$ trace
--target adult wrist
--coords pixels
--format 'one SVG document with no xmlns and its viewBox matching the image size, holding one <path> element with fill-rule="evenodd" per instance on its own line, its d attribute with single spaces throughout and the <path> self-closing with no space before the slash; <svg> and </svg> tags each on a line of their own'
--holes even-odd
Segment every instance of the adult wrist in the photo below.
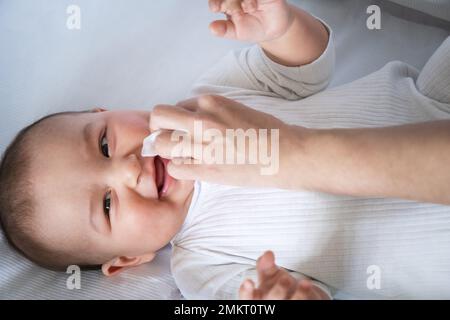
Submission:
<svg viewBox="0 0 450 320">
<path fill-rule="evenodd" d="M 277 187 L 286 189 L 299 190 L 310 190 L 313 184 L 310 182 L 313 178 L 308 164 L 312 162 L 313 155 L 309 151 L 309 146 L 312 142 L 316 133 L 316 130 L 294 125 L 286 125 L 280 135 L 280 175 L 282 176 L 277 179 L 278 184 Z"/>
</svg>

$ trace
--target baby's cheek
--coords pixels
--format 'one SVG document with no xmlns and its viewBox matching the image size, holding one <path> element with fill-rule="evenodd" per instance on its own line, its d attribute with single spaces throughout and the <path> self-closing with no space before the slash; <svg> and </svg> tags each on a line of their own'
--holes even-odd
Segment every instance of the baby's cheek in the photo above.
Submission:
<svg viewBox="0 0 450 320">
<path fill-rule="evenodd" d="M 131 111 L 118 111 L 112 113 L 108 122 L 111 129 L 115 134 L 116 140 L 117 145 L 122 145 L 128 147 L 133 146 L 136 144 L 141 144 L 145 137 L 150 134 L 149 125 L 149 118 L 150 120 L 149 112 Z"/>
<path fill-rule="evenodd" d="M 144 231 L 152 227 L 157 219 L 160 211 L 158 205 L 159 200 L 153 199 L 146 199 L 140 198 L 135 201 L 128 211 L 123 214 L 127 215 L 124 218 L 129 228 L 136 231 Z"/>
<path fill-rule="evenodd" d="M 142 134 L 143 130 L 144 131 L 148 132 L 149 128 L 150 113 L 140 112 L 135 112 L 127 114 L 127 115 L 124 119 L 127 128 L 132 129 L 136 131 L 136 133 Z"/>
<path fill-rule="evenodd" d="M 129 220 L 122 225 L 120 230 L 118 233 L 118 238 L 119 246 L 126 250 L 127 252 L 134 253 L 138 252 L 144 249 L 146 243 L 151 243 L 151 239 L 145 225 L 136 220 Z"/>
<path fill-rule="evenodd" d="M 167 240 L 166 238 L 171 236 L 172 229 L 176 229 L 177 221 L 177 217 L 181 217 L 181 214 L 177 214 L 176 207 L 178 207 L 168 200 L 150 199 L 140 197 L 138 198 L 134 198 L 132 203 L 128 203 L 126 210 L 120 213 L 119 219 L 125 234 L 134 241 L 137 239 L 142 241 L 163 242 Z"/>
</svg>

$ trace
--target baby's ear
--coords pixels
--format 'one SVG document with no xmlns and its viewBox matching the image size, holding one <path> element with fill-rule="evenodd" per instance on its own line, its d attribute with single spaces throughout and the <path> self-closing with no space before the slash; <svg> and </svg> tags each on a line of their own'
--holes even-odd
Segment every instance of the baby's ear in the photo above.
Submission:
<svg viewBox="0 0 450 320">
<path fill-rule="evenodd" d="M 107 110 L 103 108 L 95 107 L 96 108 L 92 108 L 91 111 L 93 113 L 103 112 L 107 111 Z"/>
<path fill-rule="evenodd" d="M 154 252 L 149 254 L 147 254 L 135 257 L 126 257 L 124 256 L 113 259 L 102 265 L 102 271 L 104 275 L 109 276 L 113 276 L 118 274 L 123 271 L 136 266 L 152 261 L 155 256 Z"/>
</svg>

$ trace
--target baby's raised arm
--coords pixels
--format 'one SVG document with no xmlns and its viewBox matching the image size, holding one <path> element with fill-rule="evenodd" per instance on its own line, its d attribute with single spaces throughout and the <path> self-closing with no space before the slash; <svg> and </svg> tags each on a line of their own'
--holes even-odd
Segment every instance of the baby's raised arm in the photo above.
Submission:
<svg viewBox="0 0 450 320">
<path fill-rule="evenodd" d="M 267 96 L 289 100 L 298 100 L 319 92 L 325 89 L 329 84 L 334 68 L 334 49 L 331 30 L 327 25 L 299 8 L 289 4 L 284 0 L 210 0 L 210 6 L 212 11 L 225 14 L 226 18 L 212 22 L 210 28 L 213 34 L 226 38 L 255 43 L 256 44 L 239 50 L 232 51 L 217 63 L 196 82 L 191 93 L 194 96 L 213 94 L 231 97 L 235 94 L 242 96 Z"/>
<path fill-rule="evenodd" d="M 210 9 L 214 12 L 221 12 L 227 15 L 227 20 L 219 20 L 211 23 L 210 28 L 215 35 L 227 38 L 258 43 L 269 57 L 275 62 L 287 66 L 299 66 L 311 63 L 323 53 L 327 46 L 329 34 L 324 25 L 318 20 L 305 11 L 287 3 L 286 0 L 209 0 Z"/>
</svg>

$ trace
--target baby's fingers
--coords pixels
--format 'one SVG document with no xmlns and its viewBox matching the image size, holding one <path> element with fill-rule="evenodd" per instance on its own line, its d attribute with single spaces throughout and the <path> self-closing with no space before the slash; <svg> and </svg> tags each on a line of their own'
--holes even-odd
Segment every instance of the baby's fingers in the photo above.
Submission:
<svg viewBox="0 0 450 320">
<path fill-rule="evenodd" d="M 257 269 L 259 278 L 259 282 L 262 283 L 266 281 L 270 278 L 274 276 L 280 269 L 276 266 L 275 261 L 275 257 L 272 251 L 266 251 L 257 261 Z"/>
<path fill-rule="evenodd" d="M 212 22 L 209 27 L 211 32 L 216 36 L 225 38 L 230 39 L 236 39 L 237 35 L 236 33 L 236 29 L 234 23 L 230 20 L 217 20 L 213 22 Z"/>
<path fill-rule="evenodd" d="M 296 289 L 294 293 L 291 297 L 291 300 L 322 300 L 321 296 L 314 287 L 312 283 L 307 280 L 303 280 L 298 283 L 298 284 Z"/>
<path fill-rule="evenodd" d="M 241 284 L 239 292 L 239 299 L 242 300 L 251 300 L 255 299 L 254 293 L 255 289 L 255 285 L 253 281 L 249 279 L 247 279 Z"/>
<path fill-rule="evenodd" d="M 288 274 L 286 274 L 280 277 L 280 278 L 275 284 L 266 294 L 264 298 L 267 300 L 283 300 L 289 298 L 292 294 L 296 287 L 296 283 L 297 283 L 296 279 L 295 279 Z"/>
<path fill-rule="evenodd" d="M 223 0 L 208 0 L 209 9 L 213 12 L 219 12 L 221 8 L 221 3 L 222 5 Z"/>
<path fill-rule="evenodd" d="M 255 0 L 245 0 L 243 1 L 242 2 L 242 8 L 245 13 L 252 13 L 256 11 L 257 9 L 257 1 Z"/>
<path fill-rule="evenodd" d="M 221 12 L 229 15 L 233 15 L 237 13 L 242 13 L 242 0 L 209 0 L 209 6 L 211 11 L 214 12 Z"/>
</svg>

